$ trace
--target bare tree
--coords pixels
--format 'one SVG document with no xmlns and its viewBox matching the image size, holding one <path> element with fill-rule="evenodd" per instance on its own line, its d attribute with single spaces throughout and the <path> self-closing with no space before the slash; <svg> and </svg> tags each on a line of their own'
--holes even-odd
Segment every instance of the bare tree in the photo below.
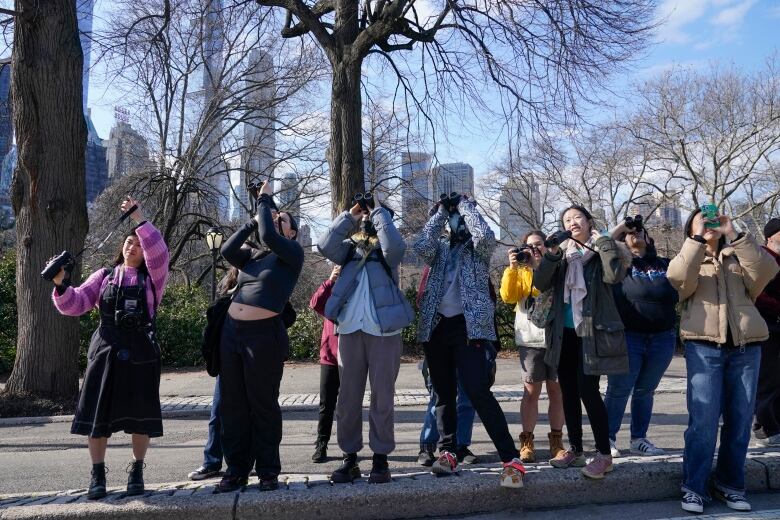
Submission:
<svg viewBox="0 0 780 520">
<path fill-rule="evenodd" d="M 11 186 L 11 199 L 16 217 L 17 251 L 16 279 L 17 284 L 18 334 L 16 361 L 6 387 L 8 392 L 68 399 L 76 393 L 78 382 L 78 321 L 58 315 L 50 300 L 51 284 L 41 279 L 40 270 L 52 253 L 66 249 L 74 252 L 81 249 L 87 230 L 84 151 L 86 146 L 87 130 L 82 110 L 82 78 L 83 56 L 79 40 L 75 2 L 63 0 L 17 0 L 15 4 L 13 33 L 12 78 L 13 121 L 18 149 L 18 159 Z"/>
</svg>

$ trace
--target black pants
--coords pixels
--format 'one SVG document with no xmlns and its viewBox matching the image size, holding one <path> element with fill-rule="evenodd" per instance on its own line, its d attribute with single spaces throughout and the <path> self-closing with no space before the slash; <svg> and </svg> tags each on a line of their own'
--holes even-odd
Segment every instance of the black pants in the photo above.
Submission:
<svg viewBox="0 0 780 520">
<path fill-rule="evenodd" d="M 340 385 L 339 370 L 337 365 L 331 365 L 321 364 L 320 377 L 320 390 L 319 417 L 317 429 L 317 442 L 327 444 L 330 440 L 335 409 Z"/>
<path fill-rule="evenodd" d="M 770 333 L 770 337 L 762 346 L 762 350 L 756 401 L 755 424 L 754 429 L 762 428 L 767 436 L 780 435 L 780 330 Z"/>
<path fill-rule="evenodd" d="M 282 437 L 282 416 L 278 401 L 284 362 L 289 354 L 289 340 L 283 322 L 278 316 L 270 319 L 251 321 L 235 320 L 227 316 L 221 338 L 221 364 L 220 379 L 222 434 L 223 449 L 227 466 L 226 474 L 244 477 L 250 473 L 253 458 L 257 474 L 262 477 L 277 475 L 281 472 L 279 449 Z"/>
<path fill-rule="evenodd" d="M 468 342 L 465 319 L 462 314 L 451 318 L 442 317 L 433 331 L 429 342 L 423 345 L 431 379 L 436 396 L 436 419 L 440 436 L 438 449 L 454 452 L 456 448 L 457 412 L 456 408 L 458 377 L 496 448 L 502 461 L 507 462 L 520 456 L 512 438 L 502 409 L 490 390 L 490 361 L 495 355 L 494 347 L 488 341 Z"/>
<path fill-rule="evenodd" d="M 605 405 L 599 390 L 599 376 L 585 375 L 583 369 L 583 356 L 581 340 L 572 328 L 564 328 L 561 351 L 558 369 L 558 378 L 561 389 L 565 420 L 570 443 L 575 452 L 582 452 L 582 411 L 580 402 L 584 404 L 593 433 L 598 451 L 606 455 L 610 455 L 610 448 L 608 434 L 608 417 Z"/>
</svg>

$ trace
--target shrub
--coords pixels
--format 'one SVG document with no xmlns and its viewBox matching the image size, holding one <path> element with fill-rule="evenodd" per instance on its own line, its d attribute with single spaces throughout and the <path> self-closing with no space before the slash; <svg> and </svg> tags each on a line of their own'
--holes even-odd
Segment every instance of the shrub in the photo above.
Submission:
<svg viewBox="0 0 780 520">
<path fill-rule="evenodd" d="M 0 373 L 9 372 L 13 366 L 16 350 L 17 326 L 16 291 L 15 270 L 16 254 L 11 250 L 0 256 Z"/>
</svg>

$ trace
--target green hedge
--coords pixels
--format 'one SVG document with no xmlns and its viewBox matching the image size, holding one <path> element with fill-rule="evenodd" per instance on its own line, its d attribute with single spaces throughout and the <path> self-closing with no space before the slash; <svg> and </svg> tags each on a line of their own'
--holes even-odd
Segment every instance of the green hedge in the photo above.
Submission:
<svg viewBox="0 0 780 520">
<path fill-rule="evenodd" d="M 14 250 L 0 256 L 0 373 L 7 373 L 12 369 L 16 352 L 17 322 L 15 268 L 16 257 Z"/>
</svg>

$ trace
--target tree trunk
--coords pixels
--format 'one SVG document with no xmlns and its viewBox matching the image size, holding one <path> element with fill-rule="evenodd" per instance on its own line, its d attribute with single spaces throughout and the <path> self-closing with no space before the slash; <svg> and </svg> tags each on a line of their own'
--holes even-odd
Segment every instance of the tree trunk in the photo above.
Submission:
<svg viewBox="0 0 780 520">
<path fill-rule="evenodd" d="M 332 68 L 333 76 L 331 98 L 331 133 L 328 157 L 331 185 L 332 213 L 333 217 L 347 208 L 353 194 L 364 191 L 364 170 L 362 144 L 362 106 L 360 84 L 362 59 L 345 59 L 334 63 Z"/>
<path fill-rule="evenodd" d="M 82 248 L 88 228 L 85 188 L 85 152 L 87 133 L 82 107 L 82 79 L 83 57 L 79 39 L 75 2 L 68 0 L 16 0 L 15 8 L 23 14 L 16 18 L 12 59 L 12 96 L 15 134 L 18 148 L 18 161 L 12 182 L 11 195 L 15 215 L 18 244 L 16 281 L 17 285 L 18 331 L 17 353 L 13 371 L 7 383 L 7 391 L 66 399 L 76 394 L 78 387 L 79 323 L 77 319 L 58 315 L 51 301 L 52 284 L 43 280 L 39 273 L 49 257 L 66 249 L 74 253 Z M 77 270 L 72 276 L 77 280 Z"/>
</svg>

